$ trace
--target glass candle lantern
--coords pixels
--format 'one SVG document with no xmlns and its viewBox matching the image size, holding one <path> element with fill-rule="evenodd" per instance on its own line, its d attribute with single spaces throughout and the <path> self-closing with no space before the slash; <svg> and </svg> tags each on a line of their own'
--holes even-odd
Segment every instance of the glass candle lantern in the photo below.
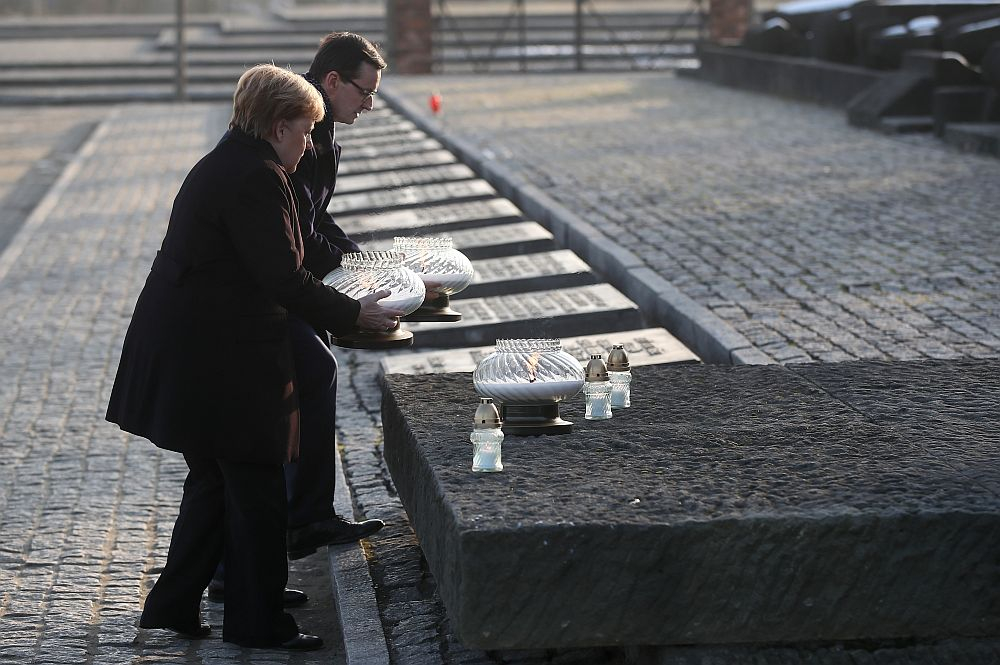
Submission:
<svg viewBox="0 0 1000 665">
<path fill-rule="evenodd" d="M 612 409 L 621 408 L 627 408 L 631 406 L 630 395 L 630 385 L 632 378 L 628 357 L 624 349 L 624 345 L 614 344 L 608 356 L 607 367 L 611 389 L 610 396 L 610 401 Z"/>
<path fill-rule="evenodd" d="M 322 281 L 327 285 L 350 297 L 357 299 L 382 290 L 390 290 L 390 295 L 379 301 L 382 306 L 403 311 L 405 315 L 417 309 L 423 301 L 425 293 L 423 282 L 413 271 L 403 265 L 401 253 L 389 251 L 364 251 L 344 254 L 340 266 L 327 274 Z M 342 347 L 383 349 L 412 345 L 412 332 L 397 327 L 390 331 L 364 331 L 333 337 L 333 343 Z"/>
<path fill-rule="evenodd" d="M 589 420 L 600 420 L 612 418 L 612 411 L 610 399 L 611 387 L 607 368 L 600 354 L 591 354 L 585 373 L 586 381 L 583 388 L 586 398 L 585 418 Z"/>
<path fill-rule="evenodd" d="M 576 395 L 584 384 L 583 368 L 573 356 L 562 349 L 561 342 L 555 339 L 501 339 L 496 341 L 496 350 L 480 361 L 473 375 L 474 388 L 480 395 L 501 403 L 500 413 L 503 420 L 503 430 L 509 435 L 534 435 L 566 433 L 572 431 L 572 423 L 559 417 L 559 402 Z"/>
<path fill-rule="evenodd" d="M 502 422 L 498 411 L 491 398 L 482 397 L 476 411 L 474 419 L 475 423 L 470 438 L 473 444 L 473 455 L 472 472 L 498 472 L 504 470 L 501 456 L 504 433 L 501 427 Z"/>
<path fill-rule="evenodd" d="M 450 307 L 450 296 L 463 290 L 472 282 L 474 271 L 472 264 L 466 256 L 453 247 L 452 237 L 395 237 L 393 250 L 403 255 L 403 264 L 415 272 L 423 281 L 428 292 L 434 292 L 436 296 L 423 302 L 420 307 L 405 318 L 406 321 L 459 321 L 463 316 Z"/>
</svg>

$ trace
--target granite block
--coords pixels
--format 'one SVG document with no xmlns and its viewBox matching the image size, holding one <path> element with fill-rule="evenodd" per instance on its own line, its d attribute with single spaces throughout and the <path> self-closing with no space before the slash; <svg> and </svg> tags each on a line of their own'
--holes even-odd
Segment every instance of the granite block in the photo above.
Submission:
<svg viewBox="0 0 1000 665">
<path fill-rule="evenodd" d="M 472 474 L 469 433 L 477 400 L 470 374 L 390 375 L 383 378 L 384 457 L 435 578 L 455 633 L 466 646 L 489 649 L 621 645 L 819 644 L 841 640 L 916 640 L 1000 636 L 1000 496 L 994 491 L 1000 472 L 996 463 L 1000 361 L 893 363 L 852 362 L 822 367 L 654 365 L 633 370 L 632 407 L 605 421 L 585 421 L 580 396 L 562 405 L 562 416 L 575 423 L 572 434 L 548 437 L 506 437 L 501 474 Z M 905 427 L 883 407 L 906 394 L 921 404 L 921 412 Z M 954 400 L 927 399 L 928 387 L 966 397 L 962 417 L 951 416 Z"/>
</svg>

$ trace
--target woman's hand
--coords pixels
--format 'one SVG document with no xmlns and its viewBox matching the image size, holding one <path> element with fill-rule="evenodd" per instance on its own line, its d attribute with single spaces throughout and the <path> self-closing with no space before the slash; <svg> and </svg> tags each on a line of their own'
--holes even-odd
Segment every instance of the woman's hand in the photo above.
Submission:
<svg viewBox="0 0 1000 665">
<path fill-rule="evenodd" d="M 356 322 L 357 326 L 364 330 L 381 332 L 395 329 L 399 324 L 398 318 L 405 313 L 401 310 L 380 306 L 377 301 L 390 295 L 392 291 L 382 290 L 363 297 L 359 299 L 361 306 Z"/>
</svg>

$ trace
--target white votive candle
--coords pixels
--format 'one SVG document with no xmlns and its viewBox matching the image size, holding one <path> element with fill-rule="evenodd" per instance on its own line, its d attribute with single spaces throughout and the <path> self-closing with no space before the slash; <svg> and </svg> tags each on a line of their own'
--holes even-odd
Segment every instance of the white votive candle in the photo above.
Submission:
<svg viewBox="0 0 1000 665">
<path fill-rule="evenodd" d="M 501 458 L 501 446 L 504 435 L 502 430 L 497 428 L 479 429 L 473 431 L 470 436 L 473 446 L 473 456 L 472 471 L 477 472 L 498 472 L 504 470 Z"/>
<path fill-rule="evenodd" d="M 611 387 L 609 381 L 602 381 L 598 382 L 586 382 L 583 389 L 586 396 L 586 400 L 585 419 L 592 420 L 597 420 L 608 419 L 612 417 L 612 412 L 610 400 Z"/>
<path fill-rule="evenodd" d="M 610 403 L 612 408 L 626 408 L 630 407 L 630 383 L 632 378 L 630 370 L 627 372 L 609 372 L 609 380 L 611 388 L 610 397 Z"/>
</svg>

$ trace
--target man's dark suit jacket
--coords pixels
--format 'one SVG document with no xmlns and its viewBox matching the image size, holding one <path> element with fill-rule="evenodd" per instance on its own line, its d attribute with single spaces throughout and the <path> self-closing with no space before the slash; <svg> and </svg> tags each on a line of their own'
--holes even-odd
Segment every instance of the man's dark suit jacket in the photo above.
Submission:
<svg viewBox="0 0 1000 665">
<path fill-rule="evenodd" d="M 298 204 L 288 177 L 270 144 L 233 129 L 188 175 L 174 201 L 167 232 L 137 303 L 127 334 L 106 418 L 168 450 L 249 462 L 280 463 L 295 457 L 298 443 L 298 407 L 287 325 L 289 313 L 320 329 L 340 335 L 354 330 L 360 303 L 325 286 L 303 266 L 304 249 L 298 216 Z"/>
<path fill-rule="evenodd" d="M 327 110 L 325 118 L 314 127 L 312 134 L 312 146 L 308 148 L 291 178 L 300 202 L 302 233 L 306 248 L 305 264 L 308 269 L 321 278 L 340 265 L 342 254 L 361 251 L 360 247 L 340 228 L 327 210 L 335 190 L 341 152 L 341 146 L 335 142 L 335 126 L 329 108 L 329 101 L 321 86 L 313 84 L 323 97 Z"/>
</svg>

